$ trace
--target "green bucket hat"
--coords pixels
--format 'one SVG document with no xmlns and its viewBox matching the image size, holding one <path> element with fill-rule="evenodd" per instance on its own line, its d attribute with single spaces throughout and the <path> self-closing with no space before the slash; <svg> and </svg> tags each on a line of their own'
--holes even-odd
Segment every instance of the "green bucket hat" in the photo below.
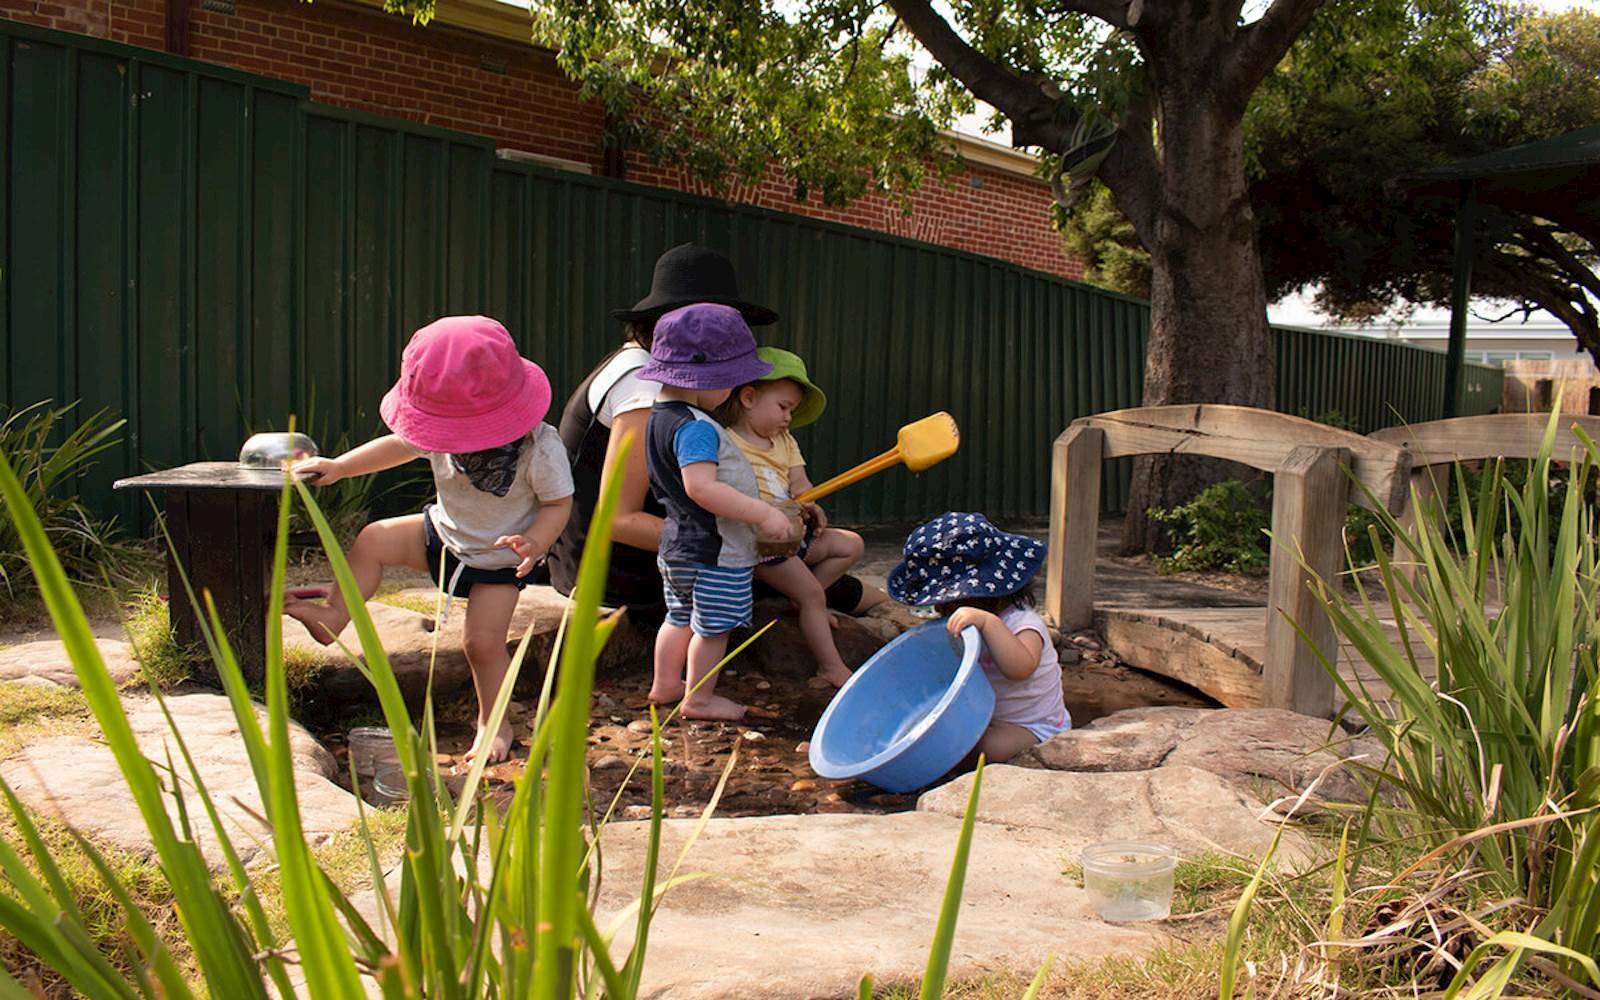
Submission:
<svg viewBox="0 0 1600 1000">
<path fill-rule="evenodd" d="M 808 377 L 804 361 L 794 353 L 774 347 L 760 347 L 757 352 L 760 359 L 772 365 L 772 371 L 757 381 L 764 382 L 788 379 L 800 384 L 805 391 L 804 397 L 791 416 L 791 428 L 803 427 L 816 421 L 821 415 L 826 405 L 826 396 Z"/>
</svg>

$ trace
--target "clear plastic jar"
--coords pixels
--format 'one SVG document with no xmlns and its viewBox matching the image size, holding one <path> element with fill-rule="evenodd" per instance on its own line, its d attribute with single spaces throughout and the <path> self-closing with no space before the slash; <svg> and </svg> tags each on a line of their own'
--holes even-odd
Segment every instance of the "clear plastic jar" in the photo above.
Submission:
<svg viewBox="0 0 1600 1000">
<path fill-rule="evenodd" d="M 348 750 L 358 779 L 363 783 L 368 783 L 373 779 L 380 765 L 397 760 L 397 754 L 390 731 L 385 727 L 358 727 L 349 731 L 347 739 Z"/>
<path fill-rule="evenodd" d="M 1170 915 L 1177 855 L 1173 848 L 1156 843 L 1129 841 L 1109 841 L 1087 846 L 1081 854 L 1085 887 L 1103 920 L 1110 922 L 1132 922 L 1164 919 Z"/>
</svg>

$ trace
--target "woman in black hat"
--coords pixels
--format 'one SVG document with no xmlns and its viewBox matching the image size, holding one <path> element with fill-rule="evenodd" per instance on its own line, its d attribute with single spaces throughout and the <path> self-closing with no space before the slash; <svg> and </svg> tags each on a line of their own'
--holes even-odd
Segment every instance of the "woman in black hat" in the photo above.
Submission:
<svg viewBox="0 0 1600 1000">
<path fill-rule="evenodd" d="M 638 611 L 661 607 L 663 589 L 655 561 L 662 521 L 662 509 L 650 492 L 642 444 L 649 415 L 660 384 L 637 378 L 637 372 L 650 360 L 649 349 L 656 320 L 667 311 L 690 304 L 706 302 L 735 306 L 752 326 L 775 323 L 778 314 L 741 298 L 733 265 L 724 255 L 703 246 L 684 244 L 666 251 L 656 260 L 649 294 L 630 309 L 613 311 L 614 317 L 625 322 L 626 342 L 601 362 L 570 396 L 561 416 L 559 431 L 573 465 L 573 509 L 564 533 L 550 551 L 551 582 L 563 595 L 572 593 L 587 530 L 600 494 L 603 470 L 624 435 L 631 432 L 635 441 L 628 460 L 613 531 L 614 542 L 605 598 L 608 605 L 626 605 Z"/>
<path fill-rule="evenodd" d="M 549 553 L 550 582 L 563 596 L 572 594 L 588 527 L 600 494 L 604 469 L 624 435 L 631 432 L 634 439 L 617 508 L 605 601 L 645 616 L 664 613 L 661 579 L 655 562 L 664 511 L 650 491 L 643 446 L 647 421 L 661 384 L 637 378 L 637 372 L 650 360 L 649 349 L 656 320 L 666 312 L 690 304 L 708 302 L 736 307 L 751 326 L 771 325 L 779 318 L 774 311 L 741 298 L 732 262 L 719 252 L 692 243 L 666 250 L 655 263 L 649 294 L 631 308 L 612 312 L 625 323 L 626 342 L 600 362 L 567 400 L 558 429 L 572 463 L 573 507 L 566 528 Z M 858 579 L 847 574 L 826 589 L 829 608 L 854 614 L 873 602 Z"/>
</svg>

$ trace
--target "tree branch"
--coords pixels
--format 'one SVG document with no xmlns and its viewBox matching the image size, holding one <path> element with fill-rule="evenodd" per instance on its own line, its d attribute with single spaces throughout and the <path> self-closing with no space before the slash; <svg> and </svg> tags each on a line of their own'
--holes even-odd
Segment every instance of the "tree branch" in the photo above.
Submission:
<svg viewBox="0 0 1600 1000">
<path fill-rule="evenodd" d="M 929 0 L 891 0 L 891 5 L 903 23 L 936 60 L 975 96 L 1000 110 L 1012 123 L 1013 146 L 1038 145 L 1055 152 L 1064 152 L 1070 145 L 1071 121 L 1058 118 L 1058 102 L 1008 68 L 998 64 L 969 45 L 932 6 Z"/>
<path fill-rule="evenodd" d="M 1130 103 L 1126 117 L 1119 127 L 1114 144 L 1101 165 L 1100 177 L 1110 190 L 1117 206 L 1128 219 L 1146 250 L 1153 250 L 1157 244 L 1157 224 L 1161 201 L 1161 175 L 1153 137 L 1153 125 L 1148 100 L 1136 99 Z"/>
<path fill-rule="evenodd" d="M 1230 101 L 1241 113 L 1257 86 L 1279 62 L 1325 0 L 1275 0 L 1262 17 L 1239 32 L 1225 67 L 1219 92 L 1223 99 Z"/>
<path fill-rule="evenodd" d="M 1059 12 L 1081 14 L 1094 17 L 1118 29 L 1127 29 L 1133 27 L 1138 21 L 1139 13 L 1143 6 L 1143 0 L 1069 0 L 1061 0 L 1053 5 Z"/>
</svg>

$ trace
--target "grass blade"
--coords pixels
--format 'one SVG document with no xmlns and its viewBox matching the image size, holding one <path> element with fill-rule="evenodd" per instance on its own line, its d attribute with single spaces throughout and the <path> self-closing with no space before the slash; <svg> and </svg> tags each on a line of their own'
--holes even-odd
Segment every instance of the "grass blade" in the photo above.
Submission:
<svg viewBox="0 0 1600 1000">
<path fill-rule="evenodd" d="M 934 938 L 919 993 L 919 1000 L 938 1000 L 943 994 L 964 887 L 968 859 L 976 821 L 985 759 L 980 755 L 975 772 Z"/>
</svg>

